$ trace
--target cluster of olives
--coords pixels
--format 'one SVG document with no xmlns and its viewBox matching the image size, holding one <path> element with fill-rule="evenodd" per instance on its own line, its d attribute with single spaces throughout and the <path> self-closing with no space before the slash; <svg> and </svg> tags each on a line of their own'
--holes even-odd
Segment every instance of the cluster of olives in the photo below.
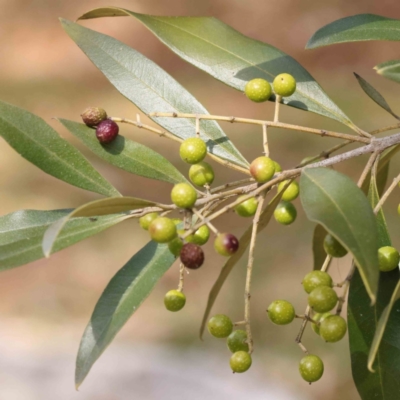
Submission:
<svg viewBox="0 0 400 400">
<path fill-rule="evenodd" d="M 333 287 L 335 286 L 330 275 L 325 271 L 314 270 L 306 275 L 302 282 L 303 289 L 308 295 L 308 304 L 312 311 L 310 315 L 305 317 L 310 319 L 312 330 L 323 339 L 326 343 L 334 343 L 339 341 L 345 336 L 347 329 L 347 324 L 344 318 L 336 314 L 332 314 L 332 310 L 337 306 L 339 299 L 337 294 Z M 291 323 L 296 316 L 295 310 L 292 304 L 285 300 L 276 300 L 271 303 L 267 310 L 269 318 L 274 324 L 281 325 L 285 325 Z M 324 366 L 322 360 L 316 355 L 308 354 L 301 359 L 299 366 L 299 371 L 303 379 L 310 383 L 318 381 L 323 376 Z M 394 248 L 390 246 L 380 247 L 378 253 L 379 265 L 380 271 L 390 271 L 398 267 L 400 256 L 398 251 Z M 324 240 L 324 248 L 327 254 L 335 258 L 340 258 L 346 255 L 347 251 L 337 239 L 332 234 L 327 234 Z"/>
<path fill-rule="evenodd" d="M 284 97 L 288 97 L 294 94 L 296 90 L 296 82 L 295 78 L 291 75 L 287 73 L 281 73 L 275 77 L 271 88 L 270 82 L 260 78 L 254 79 L 248 82 L 245 87 L 245 95 L 251 100 L 255 102 L 264 102 L 270 99 L 272 92 L 272 88 L 276 96 Z"/>
<path fill-rule="evenodd" d="M 238 329 L 239 330 L 233 330 L 233 324 L 231 320 L 228 316 L 221 314 L 217 314 L 208 321 L 207 327 L 210 334 L 217 338 L 227 338 L 227 348 L 233 353 L 230 359 L 230 367 L 234 373 L 242 373 L 246 371 L 251 367 L 252 361 L 247 340 L 247 335 L 246 331 Z"/>
<path fill-rule="evenodd" d="M 106 144 L 112 142 L 118 135 L 119 131 L 119 127 L 117 123 L 110 119 L 109 119 L 105 110 L 101 108 L 95 107 L 88 107 L 81 115 L 83 121 L 87 126 L 96 128 L 96 136 L 98 140 L 101 144 Z"/>
</svg>

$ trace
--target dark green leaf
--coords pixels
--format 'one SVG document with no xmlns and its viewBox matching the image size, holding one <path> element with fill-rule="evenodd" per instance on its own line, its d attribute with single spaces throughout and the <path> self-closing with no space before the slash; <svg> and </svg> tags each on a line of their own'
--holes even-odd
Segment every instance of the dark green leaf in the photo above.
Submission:
<svg viewBox="0 0 400 400">
<path fill-rule="evenodd" d="M 83 124 L 63 119 L 58 119 L 72 134 L 78 138 L 91 150 L 102 159 L 115 166 L 134 174 L 175 184 L 182 182 L 187 182 L 186 178 L 166 159 L 158 153 L 143 145 L 132 141 L 120 135 L 111 143 L 107 145 L 101 145 L 93 133 L 92 129 Z"/>
<path fill-rule="evenodd" d="M 306 50 L 340 43 L 359 41 L 380 40 L 396 41 L 400 40 L 400 21 L 372 14 L 360 14 L 337 20 L 321 28 L 311 37 L 306 46 Z"/>
<path fill-rule="evenodd" d="M 37 210 L 23 210 L 0 217 L 0 271 L 10 269 L 45 257 L 42 251 L 42 238 L 47 228 L 56 221 L 70 214 L 71 210 L 35 211 Z M 59 251 L 80 241 L 86 238 L 101 232 L 106 229 L 126 219 L 126 215 L 109 215 L 96 218 L 75 218 L 68 221 L 62 233 L 54 243 L 53 252 Z"/>
<path fill-rule="evenodd" d="M 326 237 L 327 233 L 326 229 L 321 225 L 317 224 L 314 230 L 312 246 L 314 263 L 313 268 L 315 270 L 320 270 L 327 256 L 326 252 L 323 245 L 325 237 Z"/>
<path fill-rule="evenodd" d="M 8 143 L 12 147 L 22 156 L 48 174 L 77 187 L 108 196 L 116 196 L 120 195 L 118 191 L 96 171 L 78 150 L 61 137 L 47 124 L 42 119 L 27 111 L 6 103 L 0 101 L 0 134 Z"/>
<path fill-rule="evenodd" d="M 84 333 L 81 341 L 76 363 L 75 383 L 77 388 L 79 387 L 89 372 L 92 366 L 111 342 L 119 331 L 151 292 L 157 282 L 176 260 L 169 250 L 167 245 L 158 245 L 154 242 L 150 242 L 129 260 L 122 269 L 118 271 L 109 283 L 97 303 L 89 323 Z"/>
<path fill-rule="evenodd" d="M 320 114 L 339 121 L 351 127 L 356 129 L 349 119 L 332 101 L 308 72 L 294 59 L 274 47 L 243 35 L 229 26 L 214 18 L 208 17 L 163 17 L 140 14 L 116 7 L 110 7 L 93 10 L 83 15 L 80 19 L 86 19 L 110 16 L 120 16 L 129 15 L 139 20 L 173 51 L 185 60 L 219 80 L 236 89 L 243 91 L 246 83 L 253 78 L 262 78 L 272 82 L 275 76 L 283 72 L 291 73 L 297 79 L 297 89 L 294 95 L 283 99 L 284 103 L 294 107 Z"/>
<path fill-rule="evenodd" d="M 371 85 L 364 79 L 360 76 L 358 74 L 354 73 L 355 76 L 358 82 L 365 93 L 377 104 L 397 119 L 400 119 L 400 117 L 395 114 L 392 110 L 389 105 L 381 94 Z"/>
<path fill-rule="evenodd" d="M 117 197 L 115 198 L 109 198 L 93 201 L 78 207 L 66 216 L 51 224 L 45 232 L 43 238 L 42 246 L 44 255 L 48 258 L 52 252 L 57 239 L 70 219 L 74 217 L 89 217 L 107 215 L 116 213 L 120 213 L 145 207 L 158 205 L 156 203 L 131 197 Z"/>
<path fill-rule="evenodd" d="M 154 112 L 166 112 L 208 114 L 207 110 L 186 90 L 161 68 L 138 52 L 115 39 L 66 20 L 61 20 L 63 27 L 68 34 L 115 87 L 122 94 L 147 114 Z M 248 163 L 224 133 L 215 121 L 200 120 L 200 135 L 207 145 L 209 152 L 221 158 L 248 169 Z M 195 119 L 160 118 L 152 117 L 153 120 L 177 137 L 184 139 L 195 136 Z"/>
<path fill-rule="evenodd" d="M 400 83 L 400 60 L 392 60 L 380 64 L 374 67 L 374 68 L 378 74 L 383 76 L 387 78 Z"/>
<path fill-rule="evenodd" d="M 234 267 L 246 251 L 250 243 L 252 231 L 252 225 L 250 225 L 241 237 L 239 241 L 240 245 L 238 251 L 228 259 L 228 260 L 224 265 L 220 273 L 209 294 L 207 305 L 203 317 L 200 330 L 200 338 L 202 338 L 204 331 L 210 312 L 217 297 L 225 281 Z M 260 216 L 260 219 L 257 232 L 261 232 L 268 224 L 276 207 L 281 199 L 283 193 L 286 187 L 271 200 Z"/>
<path fill-rule="evenodd" d="M 309 219 L 322 225 L 329 233 L 333 234 L 348 251 L 352 253 L 372 302 L 375 303 L 378 284 L 379 275 L 377 254 L 378 250 L 378 236 L 376 219 L 370 204 L 364 194 L 350 178 L 329 168 L 309 168 L 303 171 L 300 182 L 301 203 Z"/>
<path fill-rule="evenodd" d="M 400 391 L 400 383 L 398 379 L 400 372 L 400 322 L 397 309 L 390 314 L 390 309 L 394 302 L 396 295 L 394 291 L 399 280 L 399 270 L 381 273 L 380 276 L 377 300 L 374 306 L 370 307 L 367 294 L 360 276 L 357 271 L 350 284 L 348 315 L 349 335 L 353 377 L 362 400 L 396 400 Z M 382 210 L 377 216 L 379 235 L 379 247 L 391 244 Z M 376 184 L 372 179 L 370 185 L 369 197 L 372 207 L 376 205 L 379 200 Z M 369 358 L 370 368 L 376 355 L 375 373 L 368 372 L 367 363 Z M 389 314 L 391 315 L 384 334 L 384 325 Z"/>
</svg>

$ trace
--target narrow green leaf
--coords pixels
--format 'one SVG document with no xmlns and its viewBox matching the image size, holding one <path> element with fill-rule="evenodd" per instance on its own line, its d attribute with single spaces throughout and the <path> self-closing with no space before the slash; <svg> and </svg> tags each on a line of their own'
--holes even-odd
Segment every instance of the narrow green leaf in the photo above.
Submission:
<svg viewBox="0 0 400 400">
<path fill-rule="evenodd" d="M 220 273 L 209 294 L 207 305 L 203 317 L 200 329 L 200 338 L 202 338 L 204 331 L 210 312 L 221 289 L 225 281 L 234 267 L 246 251 L 250 243 L 252 230 L 252 225 L 250 225 L 241 237 L 239 241 L 240 245 L 238 251 L 227 260 Z M 265 229 L 271 219 L 274 211 L 281 199 L 284 189 L 274 197 L 263 211 L 261 215 L 257 231 L 258 233 Z"/>
<path fill-rule="evenodd" d="M 70 214 L 72 210 L 56 210 L 48 211 L 22 210 L 0 217 L 0 271 L 6 270 L 26 264 L 44 257 L 42 250 L 42 238 L 47 228 L 56 221 Z M 53 252 L 57 252 L 78 242 L 86 238 L 101 232 L 106 229 L 126 219 L 126 215 L 116 214 L 95 218 L 75 218 L 67 222 L 66 226 L 56 240 L 53 247 Z"/>
<path fill-rule="evenodd" d="M 361 41 L 379 40 L 392 41 L 400 41 L 400 21 L 372 14 L 360 14 L 337 20 L 321 28 L 311 37 L 306 46 L 307 50 L 334 44 Z"/>
<path fill-rule="evenodd" d="M 53 250 L 56 240 L 69 220 L 74 217 L 86 217 L 99 216 L 120 213 L 145 207 L 158 205 L 156 203 L 131 197 L 117 197 L 115 198 L 109 198 L 93 201 L 78 207 L 66 216 L 51 224 L 44 233 L 42 245 L 44 256 L 49 257 Z"/>
<path fill-rule="evenodd" d="M 121 194 L 94 169 L 88 161 L 83 157 L 81 153 L 65 140 L 60 137 L 50 126 L 37 116 L 27 111 L 9 104 L 0 101 L 0 134 L 8 143 L 13 148 L 23 157 L 48 174 L 77 187 L 108 196 L 117 196 Z"/>
<path fill-rule="evenodd" d="M 396 286 L 391 297 L 389 304 L 385 308 L 380 316 L 373 340 L 370 350 L 368 360 L 368 368 L 371 372 L 375 372 L 373 366 L 375 360 L 378 354 L 378 350 L 382 342 L 384 336 L 385 330 L 390 328 L 392 332 L 391 336 L 397 343 L 396 355 L 393 354 L 391 361 L 396 360 L 395 364 L 398 365 L 400 357 L 400 343 L 399 332 L 400 324 L 393 321 L 394 319 L 398 319 L 397 315 L 400 310 L 395 310 L 390 321 L 393 326 L 389 326 L 388 323 L 393 309 L 396 303 L 400 298 L 400 280 Z M 397 307 L 400 305 L 398 303 Z"/>
<path fill-rule="evenodd" d="M 326 237 L 327 233 L 326 229 L 321 225 L 317 224 L 314 230 L 312 246 L 314 263 L 313 270 L 320 270 L 327 256 L 326 252 L 323 245 L 325 237 Z"/>
<path fill-rule="evenodd" d="M 229 26 L 214 18 L 208 17 L 165 17 L 140 14 L 120 8 L 110 7 L 92 10 L 79 18 L 87 19 L 111 16 L 120 16 L 129 15 L 139 20 L 165 44 L 180 57 L 219 80 L 236 89 L 243 91 L 246 83 L 253 78 L 262 78 L 272 82 L 275 76 L 283 72 L 291 73 L 297 79 L 297 89 L 294 95 L 283 99 L 284 104 L 297 108 L 314 112 L 339 121 L 355 129 L 354 125 L 346 115 L 332 101 L 308 72 L 296 61 L 288 55 L 272 46 L 250 38 L 243 35 Z"/>
<path fill-rule="evenodd" d="M 376 218 L 366 197 L 353 181 L 346 176 L 331 169 L 325 168 L 306 168 L 302 174 L 300 182 L 301 203 L 309 219 L 322 225 L 329 233 L 333 234 L 346 249 L 353 254 L 355 261 L 372 302 L 375 303 L 379 274 L 377 254 L 378 250 L 378 236 Z"/>
<path fill-rule="evenodd" d="M 83 124 L 63 119 L 58 119 L 71 133 L 79 139 L 92 151 L 98 156 L 109 163 L 133 174 L 163 181 L 175 184 L 183 182 L 187 182 L 187 180 L 170 162 L 158 153 L 147 147 L 124 137 L 120 135 L 111 143 L 107 145 L 101 145 L 93 133 L 92 129 Z"/>
<path fill-rule="evenodd" d="M 384 77 L 400 83 L 400 60 L 392 60 L 385 62 L 378 65 L 374 67 L 374 68 L 378 74 L 384 76 Z"/>
<path fill-rule="evenodd" d="M 138 52 L 115 39 L 66 20 L 61 20 L 63 27 L 67 33 L 121 94 L 131 101 L 146 114 L 154 112 L 166 112 L 208 114 L 207 110 L 185 89 L 161 68 Z M 200 136 L 206 143 L 209 152 L 221 158 L 248 169 L 248 163 L 215 121 L 207 120 L 200 120 Z M 195 136 L 195 119 L 160 118 L 152 117 L 154 121 L 177 137 L 184 139 Z"/>
<path fill-rule="evenodd" d="M 379 288 L 376 304 L 372 307 L 368 305 L 368 296 L 358 271 L 353 277 L 350 285 L 348 315 L 349 337 L 353 377 L 362 400 L 374 400 L 379 399 L 386 400 L 397 399 L 400 389 L 400 383 L 398 378 L 400 371 L 400 322 L 397 316 L 398 311 L 388 320 L 392 303 L 396 295 L 394 291 L 399 280 L 399 270 L 388 272 L 380 273 Z M 379 235 L 379 247 L 391 244 L 383 211 L 377 214 L 377 220 Z M 373 208 L 378 203 L 379 197 L 376 183 L 372 178 L 370 182 L 369 199 Z M 376 356 L 375 374 L 368 371 L 367 364 L 370 369 Z M 386 321 L 388 323 L 384 333 Z"/>
<path fill-rule="evenodd" d="M 358 74 L 354 73 L 355 76 L 358 82 L 363 90 L 373 101 L 390 114 L 395 118 L 399 120 L 400 120 L 400 117 L 393 112 L 389 105 L 381 94 L 371 85 L 364 79 L 360 76 Z"/>
<path fill-rule="evenodd" d="M 129 260 L 123 268 L 119 270 L 109 283 L 97 303 L 89 323 L 83 335 L 77 357 L 75 378 L 76 388 L 80 386 L 93 365 L 123 326 L 151 292 L 157 282 L 176 260 L 169 250 L 167 245 L 158 245 L 154 242 L 150 242 Z"/>
</svg>

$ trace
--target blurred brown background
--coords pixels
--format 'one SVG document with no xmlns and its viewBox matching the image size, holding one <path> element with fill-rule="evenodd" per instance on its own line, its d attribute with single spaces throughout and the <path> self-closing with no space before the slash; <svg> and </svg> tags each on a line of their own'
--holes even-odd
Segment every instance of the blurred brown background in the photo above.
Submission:
<svg viewBox="0 0 400 400">
<path fill-rule="evenodd" d="M 253 290 L 252 306 L 255 349 L 253 368 L 246 374 L 232 376 L 228 364 L 229 354 L 223 342 L 206 337 L 204 342 L 198 341 L 198 329 L 209 290 L 224 260 L 207 248 L 208 263 L 202 270 L 189 274 L 186 285 L 187 305 L 182 312 L 173 315 L 164 310 L 163 294 L 177 285 L 178 267 L 172 268 L 94 367 L 80 391 L 75 393 L 73 386 L 74 360 L 81 335 L 102 290 L 114 274 L 148 239 L 132 220 L 43 260 L 2 273 L 0 283 L 0 399 L 14 400 L 49 399 L 113 399 L 138 398 L 149 400 L 158 398 L 171 399 L 178 395 L 186 399 L 300 399 L 350 400 L 358 397 L 351 379 L 347 339 L 335 345 L 325 345 L 308 329 L 304 339 L 306 346 L 324 359 L 326 371 L 322 382 L 309 386 L 298 377 L 297 366 L 301 353 L 294 341 L 300 323 L 277 328 L 266 320 L 265 309 L 272 300 L 282 297 L 292 301 L 300 314 L 307 303 L 300 284 L 303 276 L 312 268 L 310 243 L 313 227 L 306 219 L 298 201 L 299 219 L 290 227 L 278 226 L 274 220 L 260 237 Z M 55 116 L 78 120 L 83 109 L 90 105 L 101 105 L 112 116 L 132 117 L 137 110 L 116 91 L 61 29 L 58 16 L 73 20 L 89 9 L 107 5 L 121 6 L 138 12 L 165 15 L 215 16 L 247 35 L 269 43 L 292 55 L 311 73 L 346 113 L 364 129 L 369 130 L 392 123 L 393 119 L 364 95 L 351 72 L 356 71 L 382 92 L 393 109 L 399 111 L 398 96 L 399 86 L 376 75 L 372 69 L 377 63 L 398 57 L 399 43 L 365 43 L 336 46 L 304 52 L 305 43 L 318 28 L 338 18 L 360 13 L 374 13 L 400 19 L 399 1 L 291 0 L 270 1 L 254 0 L 202 0 L 160 0 L 104 2 L 98 1 L 0 0 L 0 98 L 39 115 L 80 148 L 93 164 L 124 194 L 163 201 L 168 201 L 169 185 L 142 179 L 108 166 L 94 157 L 51 118 Z M 251 104 L 242 94 L 216 81 L 182 61 L 162 45 L 142 25 L 130 18 L 85 21 L 87 26 L 115 37 L 140 51 L 165 69 L 200 100 L 211 113 L 256 118 L 272 118 L 273 106 Z M 95 195 L 60 182 L 30 165 L 1 141 L 0 174 L 0 215 L 23 209 L 49 209 L 74 207 L 94 199 Z M 299 133 L 270 130 L 272 156 L 286 168 L 337 143 L 333 139 L 314 137 Z M 236 267 L 223 289 L 214 311 L 228 314 L 235 320 L 241 320 L 243 311 L 244 267 L 244 261 Z M 176 145 L 122 125 L 122 133 L 149 146 L 168 157 L 182 172 L 188 169 L 179 159 Z M 282 119 L 288 122 L 347 132 L 339 123 L 294 109 L 283 108 Z M 222 125 L 225 131 L 250 161 L 261 151 L 248 137 L 255 134 L 253 127 Z M 399 200 L 397 191 L 386 205 L 387 217 L 395 245 L 399 243 L 397 207 Z M 218 222 L 218 226 L 239 235 L 248 224 L 245 220 L 231 216 Z M 360 172 L 365 159 L 357 159 L 336 168 L 356 177 Z M 346 259 L 333 264 L 333 275 L 338 281 L 345 276 L 350 262 Z M 218 167 L 216 184 L 237 178 L 236 174 Z M 399 160 L 392 163 L 391 176 L 398 170 Z"/>
</svg>

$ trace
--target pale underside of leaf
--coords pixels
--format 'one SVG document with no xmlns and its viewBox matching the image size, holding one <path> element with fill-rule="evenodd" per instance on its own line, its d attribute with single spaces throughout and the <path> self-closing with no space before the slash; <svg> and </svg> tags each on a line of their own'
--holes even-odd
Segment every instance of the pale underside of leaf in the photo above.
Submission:
<svg viewBox="0 0 400 400">
<path fill-rule="evenodd" d="M 272 82 L 277 75 L 283 72 L 292 74 L 297 79 L 297 89 L 294 95 L 283 99 L 283 103 L 297 108 L 317 113 L 336 120 L 347 125 L 353 129 L 358 130 L 346 115 L 332 101 L 308 72 L 291 57 L 272 46 L 245 36 L 217 19 L 209 17 L 163 17 L 140 14 L 122 8 L 111 7 L 92 10 L 78 19 L 86 19 L 127 15 L 137 18 L 173 51 L 185 60 L 231 87 L 243 91 L 247 81 L 256 78 L 262 78 Z"/>
<path fill-rule="evenodd" d="M 146 114 L 157 112 L 208 114 L 207 110 L 184 88 L 161 68 L 153 62 L 135 50 L 115 39 L 66 20 L 61 20 L 63 27 L 67 33 L 78 45 L 81 49 L 114 86 L 117 90 Z M 206 143 L 209 152 L 223 159 L 248 169 L 248 163 L 215 121 L 209 120 L 200 120 L 200 136 Z M 150 117 L 158 124 L 177 137 L 184 139 L 195 136 L 196 132 L 196 126 L 195 119 L 185 119 Z"/>
</svg>

